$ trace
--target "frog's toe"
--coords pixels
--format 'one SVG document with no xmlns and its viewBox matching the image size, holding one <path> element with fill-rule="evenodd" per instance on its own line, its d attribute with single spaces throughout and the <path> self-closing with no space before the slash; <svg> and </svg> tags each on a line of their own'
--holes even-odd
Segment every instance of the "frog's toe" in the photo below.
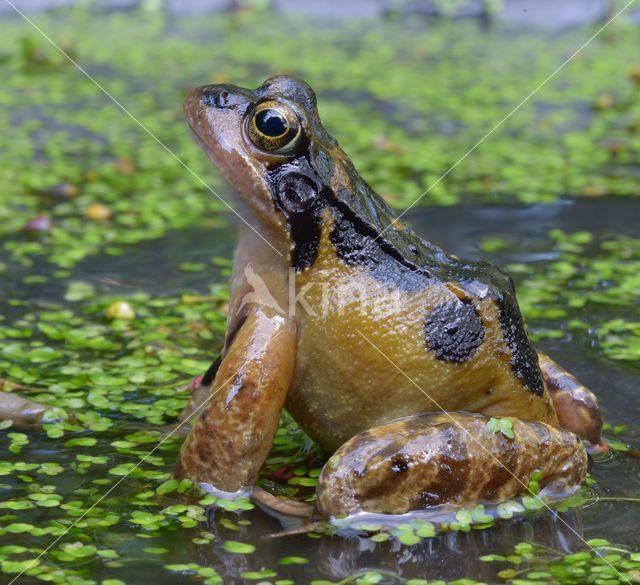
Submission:
<svg viewBox="0 0 640 585">
<path fill-rule="evenodd" d="M 609 446 L 605 441 L 602 441 L 598 443 L 592 443 L 587 445 L 586 449 L 589 456 L 596 457 L 609 454 L 611 452 L 611 448 Z"/>
<path fill-rule="evenodd" d="M 514 419 L 489 419 L 481 415 L 462 413 L 416 415 L 395 421 L 357 435 L 345 443 L 328 461 L 319 478 L 318 491 L 318 509 L 322 514 L 333 517 L 361 512 L 399 514 L 446 504 L 465 506 L 477 503 L 496 503 L 528 493 L 530 483 L 534 478 L 541 488 L 558 495 L 572 492 L 581 485 L 586 475 L 587 457 L 581 441 L 572 433 L 538 422 L 531 422 Z"/>
<path fill-rule="evenodd" d="M 14 393 L 4 392 L 0 392 L 0 422 L 9 421 L 11 426 L 21 429 L 38 429 L 45 423 L 57 422 L 64 418 L 63 411 L 32 401 Z"/>
</svg>

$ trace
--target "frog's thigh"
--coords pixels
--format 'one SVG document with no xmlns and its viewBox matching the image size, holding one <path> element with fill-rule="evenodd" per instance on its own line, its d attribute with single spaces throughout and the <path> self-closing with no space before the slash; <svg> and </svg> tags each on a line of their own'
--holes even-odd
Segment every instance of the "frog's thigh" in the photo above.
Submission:
<svg viewBox="0 0 640 585">
<path fill-rule="evenodd" d="M 491 430 L 487 425 L 489 419 L 482 415 L 453 412 L 415 415 L 380 426 L 360 434 L 347 441 L 328 461 L 319 477 L 318 490 L 318 508 L 329 517 L 361 511 L 376 513 L 398 514 L 443 504 L 466 505 L 484 502 L 499 502 L 526 493 L 534 471 L 540 470 L 540 485 L 556 492 L 568 493 L 582 484 L 586 474 L 587 462 L 585 450 L 579 439 L 571 433 L 540 422 L 530 422 L 512 419 L 514 438 L 510 439 L 501 432 Z"/>
<path fill-rule="evenodd" d="M 596 396 L 573 376 L 550 358 L 544 354 L 540 353 L 539 358 L 540 367 L 548 390 L 552 399 L 560 425 L 564 428 L 593 443 L 599 443 L 602 426 L 602 417 Z"/>
<path fill-rule="evenodd" d="M 268 315 L 258 308 L 250 312 L 224 355 L 210 389 L 210 395 L 201 407 L 201 413 L 182 447 L 176 473 L 177 477 L 187 477 L 198 483 L 207 483 L 220 490 L 234 492 L 253 484 L 271 446 L 279 421 L 280 413 L 293 376 L 295 357 L 295 325 L 291 319 L 278 315 Z"/>
</svg>

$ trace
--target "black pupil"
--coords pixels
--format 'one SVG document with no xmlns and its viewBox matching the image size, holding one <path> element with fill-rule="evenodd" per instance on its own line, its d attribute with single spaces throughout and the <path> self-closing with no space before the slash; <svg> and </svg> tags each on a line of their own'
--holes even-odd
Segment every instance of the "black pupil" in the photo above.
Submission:
<svg viewBox="0 0 640 585">
<path fill-rule="evenodd" d="M 282 136 L 287 130 L 286 120 L 282 114 L 276 110 L 272 109 L 266 109 L 261 111 L 256 115 L 255 122 L 257 129 L 263 134 L 269 137 L 276 138 Z"/>
</svg>

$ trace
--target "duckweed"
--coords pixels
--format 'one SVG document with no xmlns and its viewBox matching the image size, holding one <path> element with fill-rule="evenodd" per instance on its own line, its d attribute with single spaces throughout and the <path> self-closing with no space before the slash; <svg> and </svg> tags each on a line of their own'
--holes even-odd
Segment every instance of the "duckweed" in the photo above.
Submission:
<svg viewBox="0 0 640 585">
<path fill-rule="evenodd" d="M 500 433 L 510 439 L 514 439 L 515 435 L 513 429 L 513 424 L 511 420 L 507 417 L 499 418 L 492 418 L 486 424 L 488 430 L 493 433 Z"/>
<path fill-rule="evenodd" d="M 603 585 L 609 583 L 636 583 L 640 581 L 640 555 L 613 545 L 604 539 L 592 539 L 585 542 L 592 550 L 565 555 L 531 543 L 520 543 L 516 545 L 512 554 L 507 556 L 499 555 L 486 555 L 479 559 L 485 562 L 494 562 L 513 566 L 513 568 L 503 569 L 498 574 L 503 580 L 514 585 L 563 584 L 587 585 L 592 584 Z"/>
<path fill-rule="evenodd" d="M 255 552 L 256 548 L 254 545 L 233 541 L 226 541 L 223 546 L 225 551 L 236 554 L 247 554 Z"/>
<path fill-rule="evenodd" d="M 576 337 L 584 343 L 596 343 L 604 355 L 614 360 L 637 364 L 640 352 L 640 239 L 619 235 L 594 243 L 592 235 L 584 232 L 568 233 L 555 229 L 547 234 L 557 251 L 556 258 L 551 262 L 538 265 L 511 264 L 506 267 L 519 281 L 518 298 L 525 317 L 531 322 L 541 323 L 529 329 L 534 339 Z"/>
</svg>

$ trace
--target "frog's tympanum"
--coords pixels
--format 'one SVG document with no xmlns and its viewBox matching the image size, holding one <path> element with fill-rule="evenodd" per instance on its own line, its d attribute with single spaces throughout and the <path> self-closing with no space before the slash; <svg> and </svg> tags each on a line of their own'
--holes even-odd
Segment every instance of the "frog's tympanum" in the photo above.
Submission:
<svg viewBox="0 0 640 585">
<path fill-rule="evenodd" d="M 269 451 L 284 407 L 330 457 L 319 478 L 317 510 L 332 517 L 362 511 L 394 514 L 446 504 L 465 505 L 477 502 L 496 502 L 525 493 L 534 474 L 549 493 L 566 493 L 578 487 L 585 477 L 587 458 L 581 438 L 598 443 L 601 421 L 596 398 L 557 364 L 535 352 L 527 336 L 510 276 L 486 263 L 467 261 L 444 253 L 395 219 L 391 210 L 358 174 L 347 156 L 321 124 L 312 88 L 294 77 L 278 76 L 253 91 L 230 85 L 209 85 L 193 91 L 185 102 L 186 117 L 199 143 L 240 194 L 241 235 L 234 261 L 226 341 L 221 355 L 205 375 L 188 408 L 195 421 L 181 451 L 177 475 L 224 492 L 245 491 L 253 485 Z"/>
</svg>

